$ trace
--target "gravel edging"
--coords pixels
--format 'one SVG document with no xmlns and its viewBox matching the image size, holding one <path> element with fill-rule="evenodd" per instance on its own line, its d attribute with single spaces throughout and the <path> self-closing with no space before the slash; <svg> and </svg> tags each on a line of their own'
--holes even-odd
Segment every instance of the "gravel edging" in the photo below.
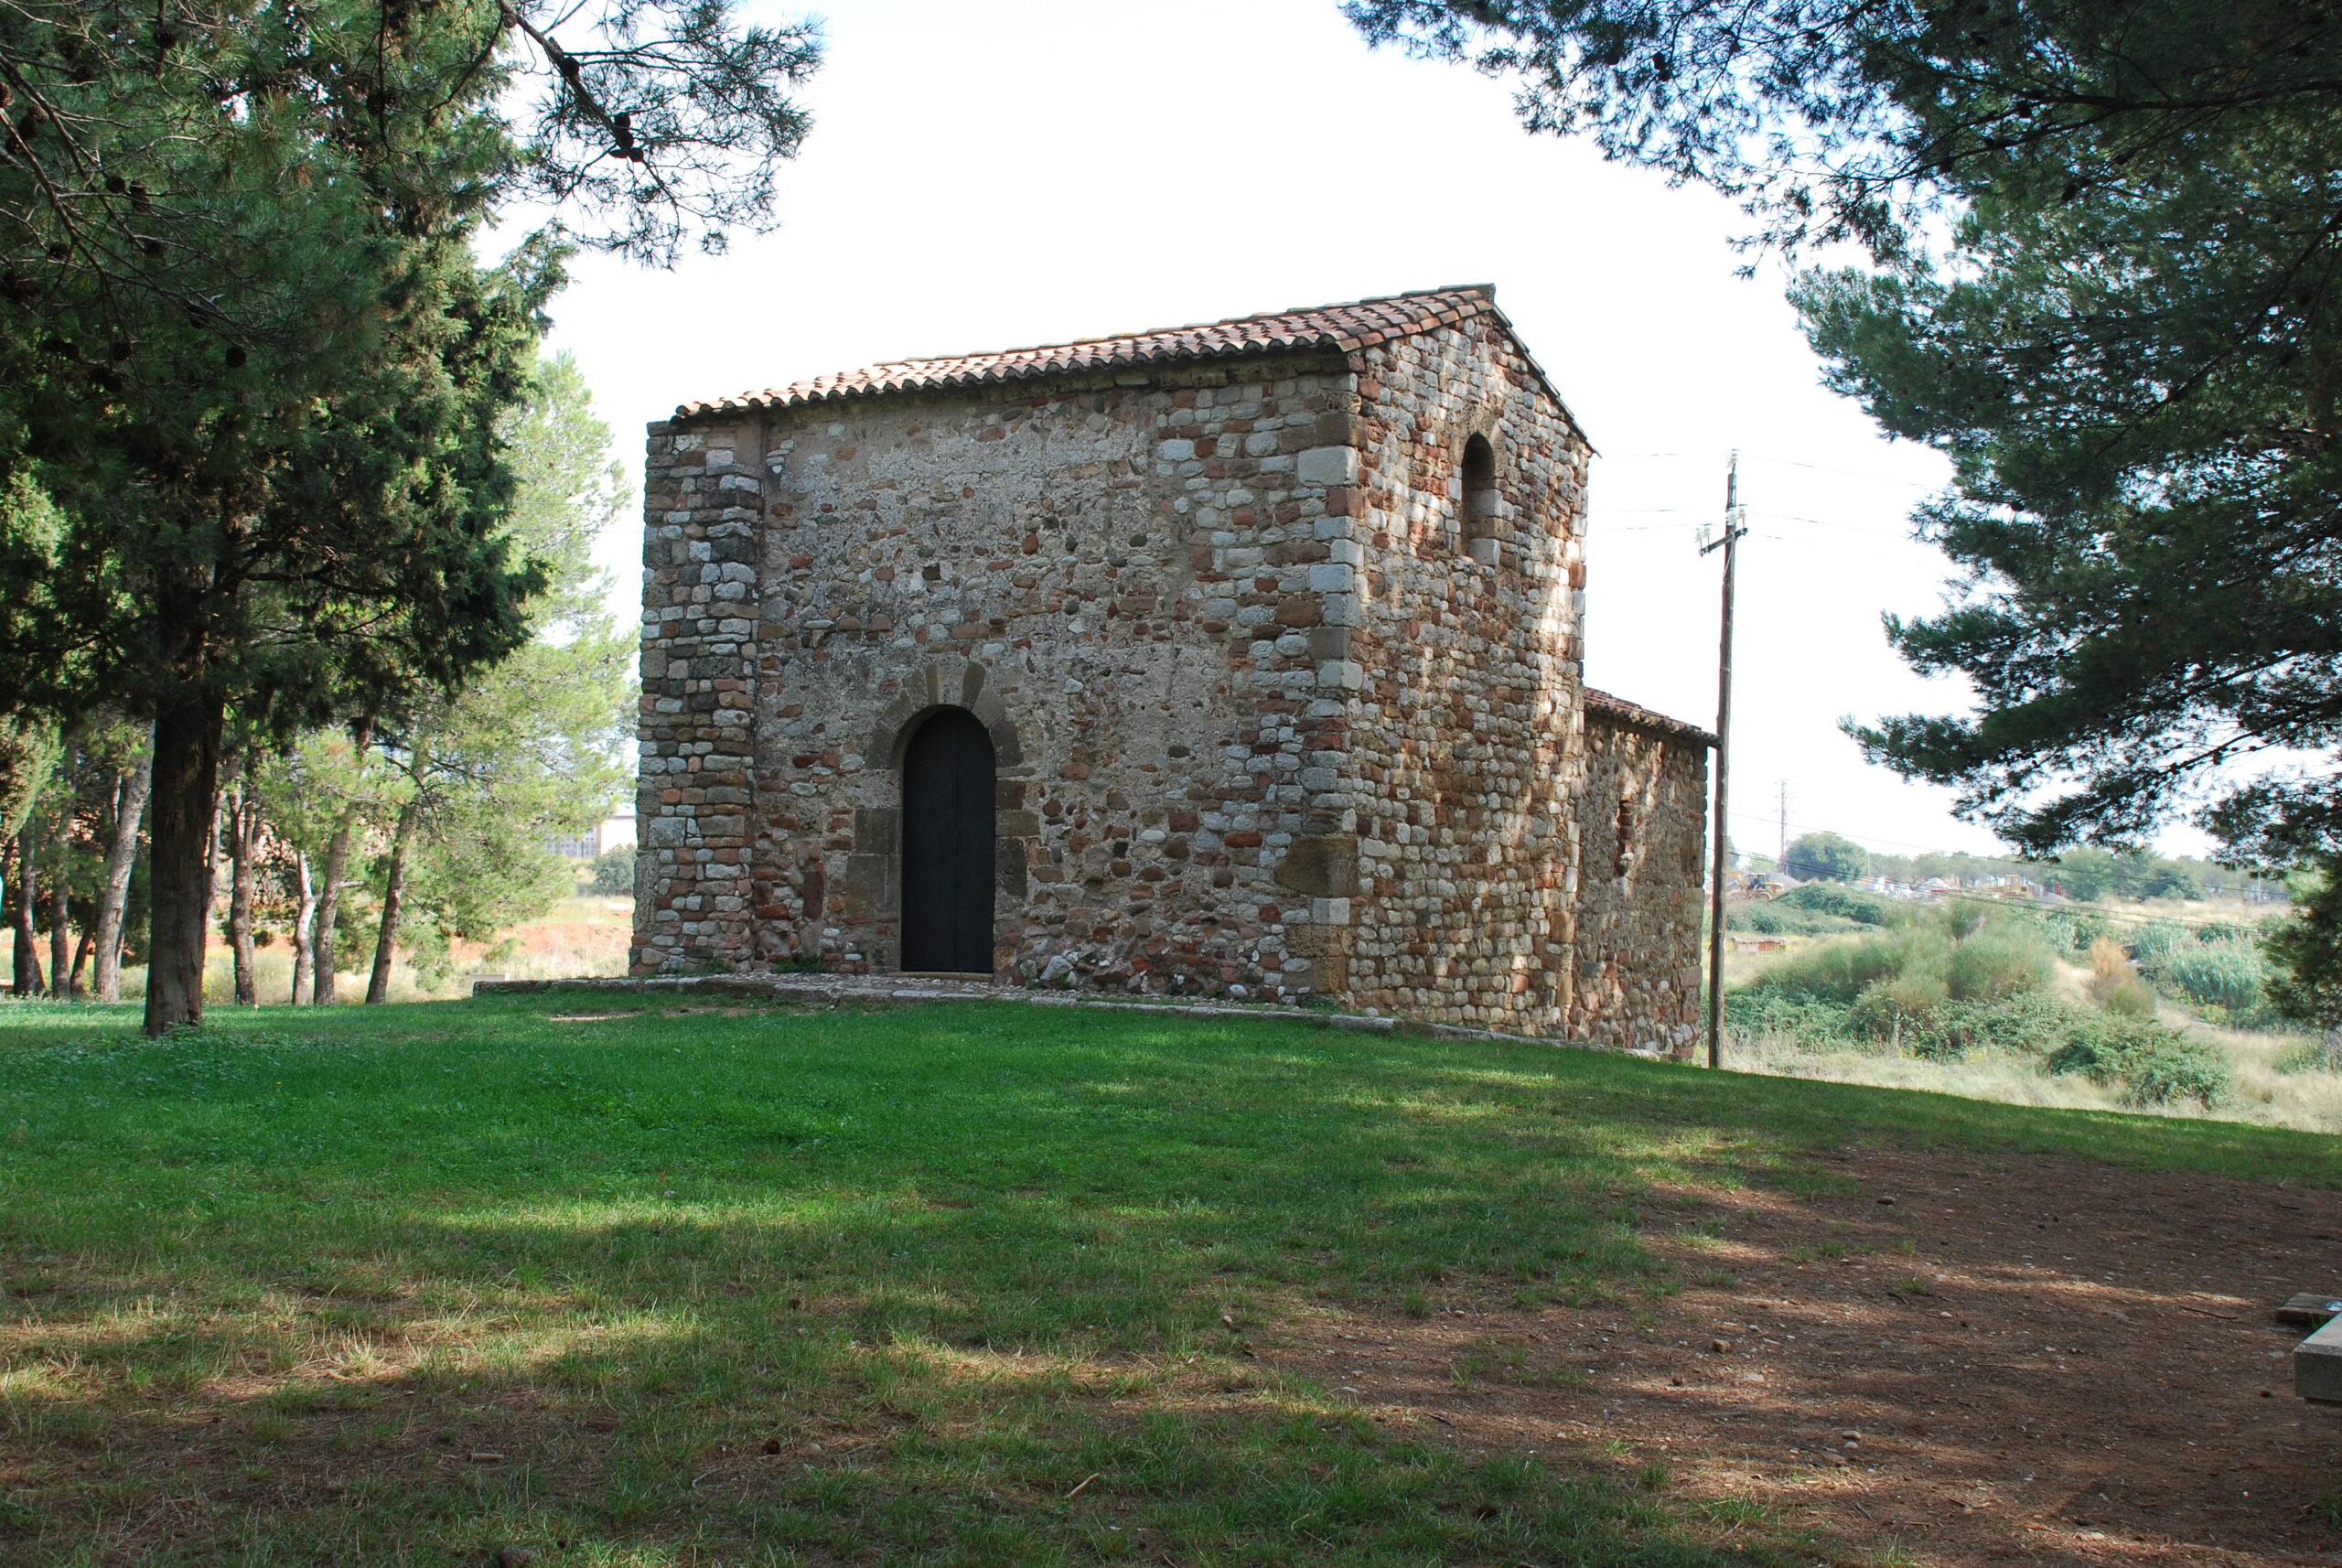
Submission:
<svg viewBox="0 0 2342 1568">
<path fill-rule="evenodd" d="M 725 995 L 821 1007 L 848 1004 L 915 1005 L 943 1002 L 990 1001 L 1204 1019 L 1241 1019 L 1299 1022 L 1347 1032 L 1384 1035 L 1403 1034 L 1446 1039 L 1606 1051 L 1654 1060 L 1672 1059 L 1663 1052 L 1598 1046 L 1585 1042 L 1500 1033 L 1377 1015 L 1322 1012 L 1273 1004 L 1188 1004 L 1130 1001 L 955 981 L 904 982 L 885 977 L 800 975 L 708 975 L 667 977 L 474 981 L 472 995 L 531 994 L 564 991 L 657 994 Z"/>
</svg>

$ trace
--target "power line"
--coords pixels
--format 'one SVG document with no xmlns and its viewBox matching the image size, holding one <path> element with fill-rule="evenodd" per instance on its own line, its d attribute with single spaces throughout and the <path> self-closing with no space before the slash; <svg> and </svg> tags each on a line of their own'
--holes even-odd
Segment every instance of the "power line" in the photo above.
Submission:
<svg viewBox="0 0 2342 1568">
<path fill-rule="evenodd" d="M 1847 532 L 1870 533 L 1879 537 L 1891 537 L 1872 525 L 1835 522 L 1803 515 L 1772 511 L 1756 509 L 1756 514 L 1781 521 L 1790 521 Z M 1925 542 L 1920 541 L 1911 541 L 1908 534 L 1897 532 L 1890 536 L 1898 540 Z"/>
<path fill-rule="evenodd" d="M 1860 479 L 1868 482 L 1895 485 L 1921 489 L 1934 489 L 1941 488 L 1939 483 L 1866 472 L 1795 459 L 1751 453 L 1745 461 L 1791 467 Z M 1706 455 L 1668 451 L 1631 453 L 1605 453 L 1601 455 L 1606 460 L 1713 459 Z"/>
<path fill-rule="evenodd" d="M 1869 482 L 1900 485 L 1921 489 L 1934 489 L 1941 488 L 1940 484 L 1873 474 L 1799 460 L 1778 457 L 1761 457 L 1756 460 L 1863 479 Z"/>
</svg>

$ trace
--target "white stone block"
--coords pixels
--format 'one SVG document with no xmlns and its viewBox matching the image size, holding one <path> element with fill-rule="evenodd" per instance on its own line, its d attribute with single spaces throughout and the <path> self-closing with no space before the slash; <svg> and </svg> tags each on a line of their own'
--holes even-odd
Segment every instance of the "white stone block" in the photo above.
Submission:
<svg viewBox="0 0 2342 1568">
<path fill-rule="evenodd" d="M 1195 444 L 1191 439 L 1166 439 L 1158 445 L 1158 456 L 1166 462 L 1179 463 L 1193 459 L 1195 456 Z"/>
<path fill-rule="evenodd" d="M 1311 448 L 1299 454 L 1295 471 L 1297 483 L 1313 486 L 1342 486 L 1355 483 L 1359 471 L 1359 454 L 1355 448 L 1345 446 Z"/>
<path fill-rule="evenodd" d="M 1310 564 L 1307 580 L 1309 591 L 1326 594 L 1353 594 L 1356 590 L 1356 569 L 1350 564 L 1339 562 L 1328 562 Z"/>
<path fill-rule="evenodd" d="M 1348 926 L 1350 922 L 1350 900 L 1347 898 L 1333 898 L 1313 897 L 1310 901 L 1310 919 L 1313 924 L 1329 926 Z"/>
<path fill-rule="evenodd" d="M 1317 676 L 1319 685 L 1344 690 L 1362 690 L 1366 683 L 1365 673 L 1361 663 L 1349 660 L 1326 660 L 1319 663 Z"/>
</svg>

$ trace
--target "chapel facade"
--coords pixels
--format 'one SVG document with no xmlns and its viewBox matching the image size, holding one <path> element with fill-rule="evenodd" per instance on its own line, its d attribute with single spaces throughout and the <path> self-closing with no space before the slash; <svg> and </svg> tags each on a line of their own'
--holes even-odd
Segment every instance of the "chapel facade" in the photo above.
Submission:
<svg viewBox="0 0 2342 1568">
<path fill-rule="evenodd" d="M 1485 287 L 1462 287 L 1059 346 L 892 364 L 681 409 L 649 432 L 634 973 L 789 968 L 951 974 L 1155 993 L 1330 1000 L 1413 1018 L 1645 1048 L 1688 1049 L 1696 1031 L 1708 734 L 1584 687 L 1585 496 L 1589 445 Z"/>
</svg>

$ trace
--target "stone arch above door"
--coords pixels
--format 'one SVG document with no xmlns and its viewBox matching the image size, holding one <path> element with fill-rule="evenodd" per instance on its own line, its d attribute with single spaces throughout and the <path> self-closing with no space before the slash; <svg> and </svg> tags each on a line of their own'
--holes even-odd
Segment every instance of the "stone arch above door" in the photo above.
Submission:
<svg viewBox="0 0 2342 1568">
<path fill-rule="evenodd" d="M 932 709 L 940 706 L 964 707 L 976 715 L 992 738 L 999 766 L 1004 772 L 1021 764 L 1023 747 L 1004 700 L 989 681 L 989 671 L 979 661 L 958 658 L 932 659 L 904 682 L 903 690 L 880 712 L 865 756 L 891 768 L 900 768 L 903 748 L 919 720 Z"/>
<path fill-rule="evenodd" d="M 1022 777 L 1023 745 L 1019 728 L 984 664 L 960 657 L 931 658 L 911 673 L 876 718 L 865 756 L 887 777 L 884 803 L 856 807 L 847 878 L 871 918 L 897 930 L 892 954 L 898 964 L 902 860 L 902 768 L 906 746 L 921 724 L 939 708 L 963 708 L 982 724 L 994 748 L 995 914 L 1003 930 L 1020 923 L 1026 896 L 1031 844 L 1039 831 L 1037 814 L 1026 809 L 1027 786 Z"/>
</svg>

